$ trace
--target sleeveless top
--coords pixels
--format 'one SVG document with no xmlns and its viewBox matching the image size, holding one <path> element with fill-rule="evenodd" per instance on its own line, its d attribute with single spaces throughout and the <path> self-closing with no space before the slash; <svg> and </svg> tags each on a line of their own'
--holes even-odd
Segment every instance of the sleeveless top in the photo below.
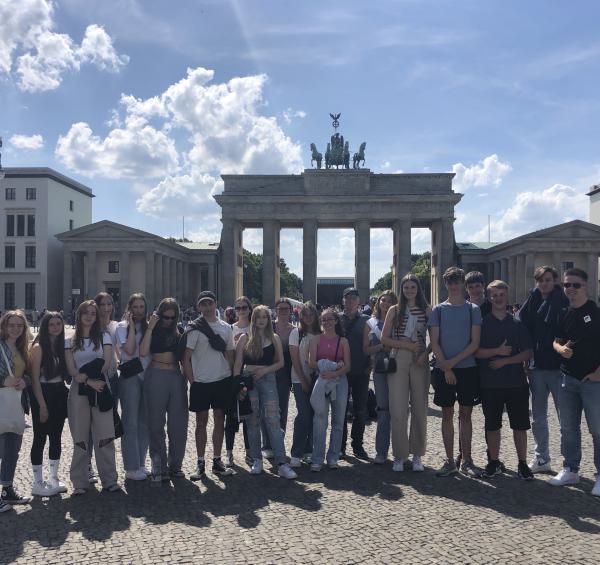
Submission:
<svg viewBox="0 0 600 565">
<path fill-rule="evenodd" d="M 244 351 L 244 364 L 251 365 L 258 365 L 267 366 L 272 365 L 274 360 L 275 352 L 274 344 L 270 342 L 270 344 L 264 347 L 263 346 L 262 355 L 258 360 L 249 357 L 246 351 Z"/>
<path fill-rule="evenodd" d="M 340 337 L 336 335 L 335 337 L 329 338 L 321 334 L 317 346 L 317 360 L 326 359 L 337 362 L 343 360 L 344 355 Z M 337 349 L 337 359 L 336 356 L 336 347 Z"/>
<path fill-rule="evenodd" d="M 276 334 L 280 337 L 280 340 L 282 345 L 282 349 L 284 361 L 284 368 L 290 369 L 292 365 L 291 357 L 289 349 L 289 339 L 291 332 L 295 329 L 294 327 L 286 337 L 284 337 L 280 334 Z M 275 330 L 275 324 L 273 324 L 274 332 Z"/>
</svg>

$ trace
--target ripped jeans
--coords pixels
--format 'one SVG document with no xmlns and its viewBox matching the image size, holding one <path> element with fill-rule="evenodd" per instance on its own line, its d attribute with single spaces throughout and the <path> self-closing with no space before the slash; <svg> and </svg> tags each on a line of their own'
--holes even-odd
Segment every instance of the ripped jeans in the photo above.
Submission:
<svg viewBox="0 0 600 565">
<path fill-rule="evenodd" d="M 254 388 L 248 393 L 251 402 L 252 412 L 247 421 L 248 436 L 251 457 L 256 460 L 262 458 L 261 449 L 261 420 L 268 433 L 276 464 L 283 464 L 287 462 L 285 451 L 283 435 L 280 424 L 280 412 L 276 378 L 275 374 L 268 374 L 254 382 Z"/>
</svg>

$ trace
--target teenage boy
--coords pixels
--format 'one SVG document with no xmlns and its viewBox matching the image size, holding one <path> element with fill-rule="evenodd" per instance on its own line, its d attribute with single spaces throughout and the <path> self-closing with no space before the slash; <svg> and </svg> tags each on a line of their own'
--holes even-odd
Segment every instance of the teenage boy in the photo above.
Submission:
<svg viewBox="0 0 600 565">
<path fill-rule="evenodd" d="M 552 395 L 557 415 L 560 419 L 559 394 L 562 379 L 560 369 L 561 357 L 554 349 L 553 345 L 561 316 L 568 307 L 569 303 L 559 283 L 559 274 L 553 266 L 539 266 L 534 273 L 535 286 L 518 312 L 518 317 L 528 330 L 533 344 L 533 358 L 530 362 L 529 383 L 531 392 L 532 430 L 535 446 L 534 456 L 529 465 L 533 473 L 551 472 L 551 459 L 549 449 L 548 405 L 548 397 Z"/>
<path fill-rule="evenodd" d="M 485 280 L 483 274 L 478 271 L 471 271 L 465 275 L 465 286 L 468 296 L 469 302 L 478 306 L 481 312 L 482 319 L 492 311 L 492 305 L 488 297 L 486 297 Z"/>
<path fill-rule="evenodd" d="M 480 345 L 475 356 L 480 360 L 481 396 L 489 454 L 489 460 L 483 475 L 489 477 L 503 473 L 499 456 L 503 410 L 506 406 L 518 458 L 518 477 L 529 480 L 533 478 L 533 474 L 526 462 L 527 450 L 527 431 L 530 427 L 529 414 L 529 389 L 524 364 L 532 357 L 531 340 L 526 328 L 507 311 L 508 297 L 508 284 L 497 279 L 488 285 L 488 296 L 492 305 L 492 312 L 483 318 Z"/>
<path fill-rule="evenodd" d="M 442 434 L 447 458 L 436 475 L 447 476 L 458 472 L 454 456 L 454 405 L 458 400 L 459 408 L 459 433 L 463 456 L 460 468 L 461 472 L 474 477 L 480 476 L 480 470 L 474 465 L 471 455 L 472 425 L 471 417 L 473 406 L 479 404 L 479 375 L 474 354 L 479 346 L 482 319 L 479 307 L 465 300 L 464 293 L 465 275 L 462 269 L 450 266 L 442 275 L 448 294 L 448 300 L 434 307 L 428 322 L 431 343 L 436 362 L 432 377 L 435 392 L 434 403 L 442 409 Z"/>
<path fill-rule="evenodd" d="M 217 317 L 217 303 L 215 294 L 210 291 L 203 291 L 198 295 L 197 306 L 201 316 L 191 323 L 186 333 L 187 341 L 182 363 L 185 377 L 191 383 L 189 410 L 196 413 L 196 424 L 195 435 L 197 454 L 197 468 L 195 473 L 190 476 L 191 480 L 200 480 L 205 474 L 205 451 L 207 440 L 208 409 L 213 409 L 213 455 L 212 472 L 221 475 L 229 475 L 233 473 L 232 469 L 225 466 L 221 460 L 221 453 L 224 434 L 224 424 L 225 412 L 232 401 L 233 394 L 232 373 L 234 354 L 233 332 L 229 325 Z"/>
<path fill-rule="evenodd" d="M 596 480 L 591 495 L 600 496 L 600 310 L 594 301 L 587 299 L 587 272 L 573 267 L 564 273 L 564 291 L 569 301 L 569 307 L 560 321 L 553 349 L 561 355 L 562 384 L 559 395 L 561 434 L 561 451 L 564 459 L 563 469 L 548 482 L 555 486 L 574 484 L 579 483 L 579 470 L 581 458 L 581 414 L 585 413 L 588 428 L 593 439 L 594 461 L 596 472 Z"/>
<path fill-rule="evenodd" d="M 349 392 L 352 396 L 353 402 L 353 418 L 351 434 L 353 453 L 358 459 L 368 460 L 369 458 L 363 446 L 363 438 L 367 415 L 367 406 L 369 383 L 369 374 L 368 369 L 370 360 L 370 356 L 363 351 L 363 335 L 365 326 L 369 318 L 359 312 L 360 298 L 357 288 L 350 287 L 343 291 L 343 312 L 340 318 L 342 328 L 345 336 L 348 340 L 351 354 L 351 371 L 347 376 L 349 388 Z M 345 418 L 342 445 L 342 454 L 345 454 L 347 438 L 347 422 Z"/>
</svg>

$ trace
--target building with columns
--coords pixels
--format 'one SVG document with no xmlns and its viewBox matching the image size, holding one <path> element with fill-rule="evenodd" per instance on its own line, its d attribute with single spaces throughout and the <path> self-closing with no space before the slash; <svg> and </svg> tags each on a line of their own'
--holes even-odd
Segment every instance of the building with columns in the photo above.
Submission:
<svg viewBox="0 0 600 565">
<path fill-rule="evenodd" d="M 163 297 L 175 297 L 182 306 L 193 304 L 198 293 L 205 288 L 216 289 L 219 269 L 218 244 L 174 242 L 153 234 L 106 220 L 56 235 L 63 246 L 63 258 L 64 272 L 62 288 L 62 302 L 65 312 L 69 312 L 86 298 L 93 298 L 98 291 L 105 291 L 112 295 L 118 311 L 123 312 L 130 294 L 134 292 L 144 292 L 150 308 L 155 307 Z"/>
<path fill-rule="evenodd" d="M 411 267 L 411 227 L 429 227 L 432 232 L 432 298 L 435 302 L 443 292 L 442 272 L 454 262 L 454 208 L 462 196 L 452 190 L 453 173 L 423 174 L 375 174 L 367 169 L 350 170 L 312 169 L 297 175 L 223 175 L 224 191 L 214 197 L 222 209 L 222 229 L 220 247 L 222 272 L 230 275 L 219 278 L 219 295 L 222 303 L 230 304 L 243 292 L 243 228 L 263 228 L 263 303 L 272 305 L 279 294 L 280 232 L 282 228 L 303 228 L 303 295 L 305 300 L 317 300 L 317 245 L 319 228 L 353 228 L 355 233 L 355 284 L 364 302 L 368 299 L 371 286 L 370 275 L 370 228 L 387 227 L 393 229 L 393 286 L 397 292 L 401 278 Z"/>
<path fill-rule="evenodd" d="M 575 220 L 516 237 L 506 242 L 494 244 L 457 243 L 458 264 L 466 271 L 477 270 L 482 272 L 488 281 L 499 279 L 506 281 L 510 287 L 509 302 L 521 304 L 534 284 L 533 275 L 535 268 L 544 265 L 554 265 L 561 273 L 568 268 L 576 267 L 585 270 L 589 277 L 588 285 L 590 297 L 597 301 L 599 297 L 599 274 L 598 270 L 600 247 L 600 226 L 580 220 Z"/>
</svg>

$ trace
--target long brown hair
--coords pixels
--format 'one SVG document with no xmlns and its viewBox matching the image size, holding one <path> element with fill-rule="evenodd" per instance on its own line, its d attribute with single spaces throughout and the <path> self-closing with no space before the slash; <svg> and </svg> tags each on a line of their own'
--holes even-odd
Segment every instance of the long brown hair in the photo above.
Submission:
<svg viewBox="0 0 600 565">
<path fill-rule="evenodd" d="M 394 291 L 390 290 L 385 290 L 382 294 L 378 296 L 374 308 L 373 312 L 372 317 L 377 319 L 381 319 L 381 312 L 380 301 L 382 297 L 387 296 L 391 297 L 391 303 L 390 307 L 398 303 L 398 298 Z"/>
<path fill-rule="evenodd" d="M 102 345 L 102 332 L 100 318 L 99 308 L 95 300 L 86 300 L 79 305 L 76 312 L 76 326 L 72 341 L 73 351 L 84 349 L 84 344 L 83 327 L 81 319 L 84 312 L 87 308 L 94 308 L 96 312 L 96 318 L 89 331 L 89 338 L 94 345 L 93 349 L 96 350 L 101 349 Z"/>
<path fill-rule="evenodd" d="M 25 363 L 28 364 L 29 360 L 29 346 L 31 342 L 31 335 L 26 316 L 23 310 L 19 309 L 5 311 L 0 320 L 0 338 L 4 341 L 6 341 L 8 337 L 8 324 L 11 317 L 17 317 L 23 322 L 24 326 L 22 333 L 17 339 L 15 344 L 18 351 Z"/>
<path fill-rule="evenodd" d="M 417 294 L 415 300 L 415 305 L 424 312 L 430 307 L 424 295 L 420 281 L 418 277 L 412 273 L 407 273 L 402 279 L 400 285 L 400 292 L 399 303 L 396 309 L 396 326 L 398 326 L 400 321 L 400 316 L 405 316 L 407 313 L 407 301 L 403 292 L 403 287 L 406 282 L 413 281 L 417 286 Z"/>
<path fill-rule="evenodd" d="M 106 298 L 110 299 L 112 306 L 112 310 L 109 316 L 109 323 L 113 319 L 115 312 L 115 303 L 113 297 L 108 292 L 101 291 L 93 298 L 98 307 L 98 315 L 100 315 L 100 311 L 101 301 Z"/>
<path fill-rule="evenodd" d="M 322 311 L 321 315 L 321 319 L 328 314 L 334 315 L 335 321 L 335 331 L 338 336 L 344 337 L 344 333 L 341 324 L 340 316 L 338 310 L 331 307 L 329 307 Z"/>
<path fill-rule="evenodd" d="M 62 376 L 67 374 L 67 370 L 64 349 L 65 331 L 64 320 L 61 314 L 55 311 L 48 311 L 41 319 L 39 332 L 34 342 L 39 344 L 42 352 L 41 367 L 45 378 L 49 380 L 58 376 Z M 62 331 L 55 339 L 53 344 L 51 341 L 49 331 L 49 324 L 52 319 L 59 319 L 62 324 Z"/>
<path fill-rule="evenodd" d="M 133 304 L 136 300 L 142 300 L 144 303 L 144 314 L 140 322 L 141 330 L 141 335 L 143 339 L 147 328 L 148 327 L 147 314 L 148 307 L 146 298 L 143 293 L 133 293 L 129 298 L 123 318 L 125 318 L 125 314 L 131 311 Z M 128 329 L 127 335 L 129 335 L 129 327 Z"/>
<path fill-rule="evenodd" d="M 172 325 L 172 331 L 173 335 L 179 334 L 178 327 L 179 317 L 180 313 L 180 309 L 178 304 L 175 298 L 167 297 L 169 298 L 163 298 L 159 304 L 157 310 L 157 314 L 161 319 L 165 312 L 169 310 L 173 310 L 174 312 L 175 318 Z M 159 323 L 155 328 L 161 327 Z"/>
<path fill-rule="evenodd" d="M 250 359 L 257 360 L 261 358 L 263 353 L 263 343 L 269 339 L 273 344 L 275 340 L 274 337 L 273 325 L 271 321 L 270 309 L 264 305 L 257 305 L 252 311 L 250 328 L 248 334 L 248 340 L 245 346 L 245 349 Z M 257 316 L 261 313 L 266 314 L 268 322 L 264 329 L 262 337 L 258 332 L 256 325 Z"/>
<path fill-rule="evenodd" d="M 322 333 L 321 330 L 319 314 L 315 305 L 312 301 L 307 301 L 301 306 L 300 313 L 300 332 L 305 335 L 308 333 L 315 335 Z M 310 327 L 304 322 L 302 314 L 307 311 L 311 311 L 314 315 L 312 324 Z"/>
</svg>

